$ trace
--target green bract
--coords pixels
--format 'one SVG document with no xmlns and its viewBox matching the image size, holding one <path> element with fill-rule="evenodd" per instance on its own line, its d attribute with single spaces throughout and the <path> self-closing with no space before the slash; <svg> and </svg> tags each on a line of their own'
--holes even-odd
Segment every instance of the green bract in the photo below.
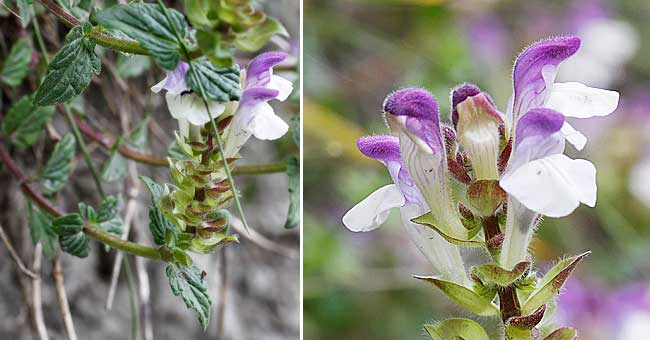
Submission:
<svg viewBox="0 0 650 340">
<path fill-rule="evenodd" d="M 448 340 L 452 339 L 477 340 L 489 340 L 489 336 L 480 324 L 473 320 L 457 318 L 453 318 L 431 325 L 425 325 L 424 328 L 428 335 L 434 340 Z"/>
</svg>

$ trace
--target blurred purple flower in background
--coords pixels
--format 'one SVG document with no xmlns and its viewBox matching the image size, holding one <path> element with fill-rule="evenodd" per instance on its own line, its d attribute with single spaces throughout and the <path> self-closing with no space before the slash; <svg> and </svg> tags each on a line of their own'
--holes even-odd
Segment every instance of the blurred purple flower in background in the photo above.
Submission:
<svg viewBox="0 0 650 340">
<path fill-rule="evenodd" d="M 645 339 L 650 333 L 650 283 L 631 283 L 617 289 L 608 289 L 589 282 L 572 279 L 567 283 L 566 290 L 558 299 L 558 308 L 555 315 L 555 321 L 559 324 L 565 324 L 580 329 L 580 338 L 592 340 L 630 340 Z"/>
</svg>

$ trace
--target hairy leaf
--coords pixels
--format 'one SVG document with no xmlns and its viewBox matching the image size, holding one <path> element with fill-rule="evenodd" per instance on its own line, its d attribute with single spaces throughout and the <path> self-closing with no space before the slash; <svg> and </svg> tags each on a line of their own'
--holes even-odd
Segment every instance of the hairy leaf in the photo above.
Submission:
<svg viewBox="0 0 650 340">
<path fill-rule="evenodd" d="M 285 225 L 285 229 L 294 228 L 298 224 L 299 220 L 300 194 L 300 183 L 299 174 L 300 176 L 299 162 L 296 157 L 291 157 L 287 164 L 288 187 L 289 197 L 289 205 L 287 219 Z"/>
<path fill-rule="evenodd" d="M 207 286 L 202 277 L 202 271 L 195 266 L 184 266 L 173 263 L 169 263 L 166 268 L 166 272 L 172 292 L 176 296 L 180 296 L 183 300 L 187 308 L 194 310 L 197 314 L 200 322 L 203 329 L 206 330 L 209 322 L 210 316 L 211 301 L 207 291 Z"/>
<path fill-rule="evenodd" d="M 70 213 L 54 219 L 52 222 L 54 232 L 59 236 L 59 240 L 62 250 L 75 256 L 82 257 L 87 257 L 88 253 L 88 241 L 85 234 L 83 232 L 83 220 L 79 213 Z"/>
<path fill-rule="evenodd" d="M 86 89 L 90 82 L 92 77 L 99 74 L 101 70 L 101 59 L 94 53 L 95 44 L 93 40 L 84 35 L 84 26 L 89 26 L 85 24 L 72 28 L 66 37 L 64 46 L 60 49 L 49 64 L 47 75 L 41 84 L 36 94 L 35 103 L 40 106 L 52 105 L 58 103 L 66 102 L 81 94 Z"/>
<path fill-rule="evenodd" d="M 43 170 L 40 177 L 44 180 L 43 185 L 45 193 L 49 195 L 53 194 L 61 190 L 67 181 L 70 174 L 71 167 L 71 163 L 75 153 L 75 140 L 71 133 L 67 133 L 62 140 L 57 143 L 51 156 Z"/>
<path fill-rule="evenodd" d="M 138 42 L 155 58 L 158 65 L 166 69 L 171 70 L 175 68 L 180 60 L 179 52 L 181 48 L 175 34 L 174 29 L 183 39 L 186 35 L 188 30 L 187 24 L 182 14 L 173 9 L 166 9 L 169 13 L 173 26 L 171 26 L 165 15 L 163 10 L 158 4 L 138 3 L 133 3 L 126 5 L 116 5 L 100 11 L 94 17 L 98 23 L 108 28 L 117 29 Z"/>
<path fill-rule="evenodd" d="M 176 228 L 172 222 L 164 216 L 159 204 L 159 199 L 165 192 L 163 187 L 146 176 L 140 176 L 140 179 L 144 182 L 151 194 L 152 198 L 152 203 L 149 212 L 150 221 L 149 226 L 153 236 L 155 244 L 160 245 L 165 244 L 165 236 L 168 230 L 172 232 L 172 234 L 176 234 L 177 232 Z"/>
<path fill-rule="evenodd" d="M 42 107 L 38 107 L 33 104 L 33 96 L 24 96 L 13 105 L 2 122 L 2 129 L 5 134 L 10 134 L 15 132 L 15 139 L 18 144 L 24 146 L 29 146 L 35 143 L 39 138 L 45 126 L 54 113 L 54 106 Z"/>
<path fill-rule="evenodd" d="M 252 28 L 244 32 L 235 35 L 235 39 L 234 46 L 243 51 L 252 52 L 258 51 L 260 49 L 275 35 L 281 35 L 288 37 L 289 35 L 285 27 L 277 20 L 268 16 L 263 23 Z"/>
<path fill-rule="evenodd" d="M 555 266 L 548 271 L 537 285 L 536 289 L 532 292 L 526 301 L 522 304 L 522 311 L 525 313 L 530 313 L 551 300 L 558 294 L 579 262 L 585 257 L 591 253 L 586 251 L 585 253 L 559 261 Z"/>
<path fill-rule="evenodd" d="M 49 259 L 54 257 L 56 250 L 56 244 L 58 240 L 58 236 L 53 230 L 52 221 L 41 209 L 32 207 L 32 203 L 28 203 L 28 216 L 31 233 L 31 237 L 34 244 L 41 242 L 44 255 Z"/>
<path fill-rule="evenodd" d="M 530 267 L 530 262 L 526 261 L 518 262 L 513 269 L 509 271 L 495 264 L 488 263 L 472 268 L 472 272 L 478 274 L 489 282 L 504 287 L 508 286 L 522 277 Z"/>
<path fill-rule="evenodd" d="M 433 325 L 425 325 L 424 328 L 428 335 L 434 340 L 464 339 L 469 340 L 489 340 L 489 336 L 480 324 L 473 320 L 458 318 L 451 318 L 453 319 L 448 319 Z"/>
<path fill-rule="evenodd" d="M 12 47 L 4 62 L 0 71 L 0 81 L 12 87 L 20 85 L 29 72 L 29 65 L 32 59 L 33 48 L 29 39 L 25 37 L 18 40 Z"/>
<path fill-rule="evenodd" d="M 473 291 L 463 286 L 450 282 L 431 277 L 414 276 L 416 278 L 430 283 L 437 287 L 451 299 L 470 311 L 478 315 L 487 316 L 499 315 L 499 310 L 496 306 Z"/>
<path fill-rule="evenodd" d="M 192 67 L 191 71 L 186 73 L 186 81 L 189 87 L 198 94 L 201 94 L 199 82 L 202 86 L 208 99 L 216 101 L 225 102 L 239 100 L 241 94 L 240 87 L 240 72 L 238 66 L 226 67 L 217 67 L 212 64 L 207 57 L 203 57 L 196 60 L 192 61 Z"/>
</svg>

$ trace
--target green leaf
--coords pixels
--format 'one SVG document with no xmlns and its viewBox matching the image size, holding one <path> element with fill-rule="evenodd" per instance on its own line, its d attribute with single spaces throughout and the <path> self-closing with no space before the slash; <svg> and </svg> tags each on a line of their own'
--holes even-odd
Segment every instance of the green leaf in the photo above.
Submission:
<svg viewBox="0 0 650 340">
<path fill-rule="evenodd" d="M 117 216 L 117 212 L 118 202 L 116 198 L 112 196 L 107 196 L 101 202 L 97 212 L 97 222 L 102 223 L 100 222 L 105 222 L 113 219 Z"/>
<path fill-rule="evenodd" d="M 478 315 L 487 316 L 499 315 L 499 310 L 496 306 L 473 291 L 463 286 L 447 281 L 441 280 L 433 277 L 413 276 L 417 279 L 425 281 L 430 283 L 437 287 L 451 299 L 470 311 Z"/>
<path fill-rule="evenodd" d="M 34 244 L 41 242 L 44 255 L 50 260 L 54 257 L 56 250 L 56 244 L 58 240 L 58 236 L 53 230 L 52 221 L 40 208 L 33 208 L 31 202 L 28 202 L 28 216 L 30 227 L 32 240 Z"/>
<path fill-rule="evenodd" d="M 5 134 L 16 133 L 15 139 L 18 144 L 24 146 L 29 146 L 34 144 L 40 137 L 45 126 L 54 114 L 54 106 L 42 107 L 38 107 L 33 104 L 33 96 L 29 96 L 24 96 L 13 105 L 2 122 L 2 128 Z"/>
<path fill-rule="evenodd" d="M 216 67 L 209 61 L 207 57 L 203 57 L 192 61 L 192 67 L 191 71 L 186 73 L 186 81 L 189 87 L 198 94 L 201 94 L 200 84 L 195 81 L 195 76 L 202 86 L 208 99 L 221 102 L 235 101 L 240 99 L 240 74 L 238 66 L 226 67 Z"/>
<path fill-rule="evenodd" d="M 215 28 L 218 23 L 218 19 L 215 18 L 214 12 L 210 13 L 211 9 L 211 3 L 215 1 L 211 0 L 184 0 L 184 12 L 193 27 L 198 28 Z"/>
<path fill-rule="evenodd" d="M 244 32 L 235 35 L 235 41 L 234 43 L 235 47 L 243 51 L 250 52 L 254 52 L 259 50 L 276 34 L 282 35 L 288 37 L 289 35 L 285 27 L 277 20 L 268 16 L 267 18 L 263 23 L 252 28 Z"/>
<path fill-rule="evenodd" d="M 108 28 L 119 30 L 138 42 L 155 58 L 158 65 L 166 69 L 171 70 L 175 68 L 180 60 L 179 52 L 181 48 L 173 29 L 183 38 L 187 35 L 188 27 L 183 15 L 174 9 L 166 9 L 169 13 L 173 26 L 171 26 L 159 4 L 135 3 L 130 4 L 113 6 L 100 11 L 94 17 L 98 23 Z"/>
<path fill-rule="evenodd" d="M 29 39 L 25 37 L 18 40 L 12 47 L 0 70 L 0 80 L 11 87 L 15 87 L 21 84 L 23 80 L 27 75 L 29 71 L 29 65 L 32 59 L 33 48 Z M 19 3 L 26 0 L 19 0 Z"/>
<path fill-rule="evenodd" d="M 548 271 L 537 285 L 536 289 L 532 292 L 526 301 L 522 304 L 522 311 L 525 313 L 530 313 L 551 300 L 558 294 L 573 271 L 581 260 L 591 253 L 586 251 L 585 253 L 559 261 L 555 266 Z"/>
<path fill-rule="evenodd" d="M 546 340 L 573 340 L 577 339 L 577 331 L 569 327 L 563 327 L 554 331 L 543 339 Z"/>
<path fill-rule="evenodd" d="M 51 156 L 43 170 L 40 177 L 44 180 L 43 185 L 45 194 L 51 195 L 61 190 L 67 181 L 71 170 L 71 163 L 75 153 L 75 140 L 71 133 L 66 134 L 62 140 L 57 143 Z"/>
<path fill-rule="evenodd" d="M 489 336 L 480 324 L 473 320 L 458 318 L 451 318 L 433 325 L 424 325 L 425 330 L 433 340 L 447 340 L 454 339 L 477 340 L 489 340 Z"/>
<path fill-rule="evenodd" d="M 187 308 L 194 310 L 197 314 L 202 328 L 206 330 L 209 322 L 210 316 L 211 301 L 207 291 L 207 285 L 202 276 L 202 271 L 195 266 L 183 266 L 173 263 L 169 263 L 166 268 L 166 272 L 172 292 L 176 296 L 181 296 Z"/>
<path fill-rule="evenodd" d="M 36 93 L 35 102 L 38 106 L 43 106 L 66 102 L 81 94 L 86 89 L 90 82 L 92 77 L 99 74 L 101 70 L 101 61 L 94 51 L 95 45 L 94 41 L 83 34 L 83 25 L 72 28 L 66 37 L 64 46 L 59 50 L 50 63 L 48 67 L 48 72 Z"/>
<path fill-rule="evenodd" d="M 29 24 L 33 15 L 32 5 L 32 1 L 30 0 L 17 0 L 17 5 L 21 19 L 21 27 L 26 28 Z"/>
<path fill-rule="evenodd" d="M 117 58 L 116 65 L 116 69 L 118 73 L 121 77 L 126 79 L 142 75 L 145 71 L 149 70 L 151 66 L 151 59 L 147 56 L 136 55 L 130 56 L 126 56 L 120 53 Z"/>
<path fill-rule="evenodd" d="M 287 219 L 285 225 L 286 229 L 294 228 L 298 224 L 299 220 L 300 192 L 300 180 L 299 178 L 300 172 L 298 159 L 293 155 L 287 162 L 287 169 L 286 173 L 288 178 L 289 205 Z"/>
<path fill-rule="evenodd" d="M 429 212 L 421 216 L 411 219 L 412 222 L 425 226 L 435 231 L 447 241 L 453 244 L 466 247 L 478 248 L 478 247 L 482 248 L 485 247 L 485 242 L 476 240 L 473 239 L 481 228 L 477 228 L 473 230 L 468 230 L 468 234 L 463 237 L 457 236 L 453 236 L 446 233 L 442 230 L 436 226 L 436 221 L 431 212 Z"/>
<path fill-rule="evenodd" d="M 119 146 L 125 145 L 131 149 L 138 151 L 142 151 L 146 148 L 147 140 L 148 140 L 147 125 L 150 119 L 147 117 L 133 130 L 129 134 L 126 138 L 118 140 L 113 147 L 110 156 L 102 166 L 101 176 L 105 181 L 110 182 L 120 180 L 126 177 L 128 173 L 128 161 L 119 151 Z"/>
<path fill-rule="evenodd" d="M 169 231 L 176 235 L 177 230 L 174 224 L 168 219 L 164 215 L 160 207 L 159 203 L 160 198 L 165 192 L 164 188 L 146 176 L 140 176 L 140 179 L 144 182 L 151 194 L 152 198 L 152 203 L 149 212 L 150 221 L 149 226 L 153 236 L 155 244 L 160 245 L 165 244 L 165 236 L 168 230 Z"/>
<path fill-rule="evenodd" d="M 508 286 L 522 277 L 530 267 L 530 262 L 526 261 L 522 261 L 515 265 L 513 269 L 509 271 L 495 264 L 490 264 L 490 263 L 471 268 L 472 272 L 477 274 L 488 282 L 496 284 L 502 287 Z"/>
<path fill-rule="evenodd" d="M 52 222 L 54 232 L 59 236 L 59 240 L 62 250 L 75 256 L 83 258 L 88 256 L 88 241 L 83 231 L 83 220 L 79 213 L 70 213 L 54 219 Z"/>
</svg>

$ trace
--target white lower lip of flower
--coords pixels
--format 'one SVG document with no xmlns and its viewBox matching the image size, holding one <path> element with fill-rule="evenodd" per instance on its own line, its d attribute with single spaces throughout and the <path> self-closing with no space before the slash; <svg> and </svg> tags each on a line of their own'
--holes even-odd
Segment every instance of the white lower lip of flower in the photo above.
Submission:
<svg viewBox="0 0 650 340">
<path fill-rule="evenodd" d="M 436 232 L 428 228 L 410 221 L 410 220 L 427 212 L 413 204 L 408 204 L 400 209 L 400 214 L 403 225 L 412 241 L 433 266 L 434 273 L 443 279 L 462 285 L 467 285 L 468 281 L 465 271 L 463 260 L 460 254 L 458 247 L 446 241 Z"/>
<path fill-rule="evenodd" d="M 348 211 L 342 218 L 343 224 L 350 230 L 354 232 L 365 232 L 373 230 L 381 226 L 387 219 L 391 209 L 403 206 L 405 202 L 404 196 L 395 184 L 391 184 L 380 188 L 375 191 Z"/>
<path fill-rule="evenodd" d="M 400 133 L 400 147 L 403 161 L 407 169 L 430 208 L 432 214 L 439 223 L 439 228 L 450 235 L 464 239 L 467 235 L 467 231 L 461 223 L 456 210 L 453 205 L 447 185 L 445 152 L 443 151 L 434 154 L 425 152 L 422 147 L 414 142 L 411 137 L 403 133 Z"/>
</svg>

